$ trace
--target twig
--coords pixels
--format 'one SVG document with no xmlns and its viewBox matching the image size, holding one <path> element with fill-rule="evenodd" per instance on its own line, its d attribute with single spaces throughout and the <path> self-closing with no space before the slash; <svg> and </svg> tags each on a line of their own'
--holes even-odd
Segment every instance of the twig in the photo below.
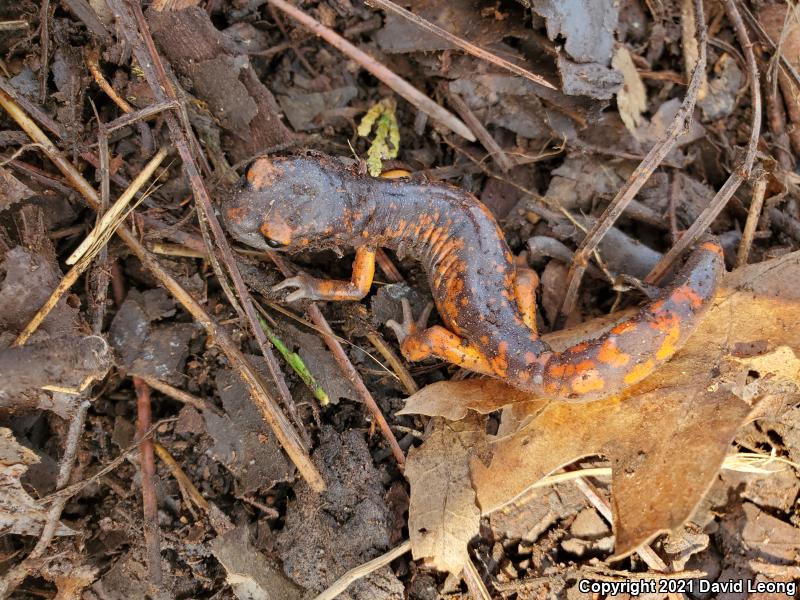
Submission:
<svg viewBox="0 0 800 600">
<path fill-rule="evenodd" d="M 210 402 L 204 399 L 174 387 L 160 380 L 153 377 L 139 376 L 139 378 L 146 382 L 150 387 L 167 396 L 182 403 L 189 405 L 201 411 L 209 411 L 220 416 L 223 412 Z"/>
<path fill-rule="evenodd" d="M 159 458 L 169 469 L 172 475 L 178 483 L 180 488 L 184 493 L 185 497 L 206 513 L 209 511 L 209 504 L 180 466 L 165 447 L 158 442 L 153 441 L 152 444 L 155 451 Z"/>
<path fill-rule="evenodd" d="M 559 320 L 572 313 L 576 305 L 581 281 L 589 258 L 600 242 L 653 172 L 677 143 L 679 137 L 689 126 L 700 86 L 705 79 L 707 37 L 702 0 L 695 0 L 696 35 L 699 44 L 697 61 L 685 96 L 680 108 L 673 119 L 663 139 L 654 145 L 620 190 L 601 216 L 595 223 L 578 248 L 569 269 L 567 290 L 559 312 Z"/>
<path fill-rule="evenodd" d="M 370 412 L 380 428 L 391 449 L 394 457 L 401 468 L 405 462 L 405 457 L 389 425 L 373 397 L 367 388 L 358 372 L 353 365 L 316 304 L 311 304 L 308 311 L 313 323 L 325 333 L 323 340 L 333 355 L 338 365 Z"/>
<path fill-rule="evenodd" d="M 43 0 L 39 11 L 40 23 L 40 50 L 40 95 L 39 102 L 43 104 L 45 102 L 47 94 L 47 86 L 49 71 L 49 24 L 50 0 Z"/>
<path fill-rule="evenodd" d="M 91 263 L 92 259 L 99 249 L 104 246 L 113 233 L 115 224 L 121 222 L 121 219 L 115 219 L 115 215 L 120 217 L 125 211 L 128 204 L 135 194 L 146 182 L 154 172 L 166 155 L 165 148 L 157 154 L 145 167 L 134 180 L 129 188 L 124 191 L 112 209 L 105 214 L 96 227 L 67 261 L 70 265 L 70 259 L 77 255 L 79 251 L 86 252 L 86 256 L 79 260 L 67 273 L 58 284 L 44 304 L 31 319 L 12 344 L 16 346 L 23 345 L 31 336 L 62 297 L 72 286 Z M 91 242 L 95 242 L 100 245 L 92 246 Z"/>
<path fill-rule="evenodd" d="M 88 277 L 89 311 L 93 332 L 99 336 L 102 331 L 106 311 L 106 303 L 110 278 L 107 266 L 108 260 L 108 247 L 104 245 L 98 255 L 98 259 Z M 108 133 L 102 122 L 93 102 L 92 105 L 98 124 L 98 155 L 100 163 L 99 171 L 100 181 L 100 205 L 97 211 L 95 228 L 99 225 L 110 204 L 110 153 L 108 141 Z"/>
<path fill-rule="evenodd" d="M 471 559 L 467 558 L 464 565 L 462 576 L 466 584 L 471 596 L 475 600 L 492 600 L 491 596 L 484 583 L 477 569 Z"/>
<path fill-rule="evenodd" d="M 158 262 L 145 248 L 134 234 L 125 225 L 117 228 L 117 234 L 146 268 L 181 304 L 206 331 L 208 336 L 214 340 L 227 357 L 233 368 L 237 370 L 263 416 L 273 430 L 278 440 L 301 474 L 315 491 L 324 491 L 325 484 L 296 433 L 267 391 L 266 384 L 224 329 L 220 328 L 205 310 Z M 59 169 L 68 181 L 86 200 L 92 208 L 97 209 L 100 204 L 99 196 L 89 183 L 61 153 L 35 123 L 20 109 L 19 105 L 0 90 L 0 104 L 30 137 L 33 141 L 41 144 L 49 158 Z"/>
<path fill-rule="evenodd" d="M 375 5 L 383 9 L 394 13 L 412 22 L 416 25 L 444 39 L 468 53 L 525 78 L 537 84 L 554 90 L 558 89 L 548 82 L 544 78 L 479 47 L 462 38 L 455 35 L 420 17 L 389 0 L 368 0 L 367 3 Z"/>
<path fill-rule="evenodd" d="M 96 473 L 81 481 L 52 493 L 41 500 L 45 503 L 52 502 L 57 502 L 63 499 L 65 500 L 77 494 L 90 485 L 98 481 L 103 477 L 115 469 L 127 459 L 130 454 L 137 450 L 142 442 L 146 439 L 150 439 L 157 429 L 168 423 L 176 421 L 178 417 L 171 417 L 162 419 L 150 427 L 143 437 L 137 439 L 129 446 L 122 451 L 118 457 L 114 459 Z"/>
<path fill-rule="evenodd" d="M 180 108 L 180 103 L 172 100 L 162 101 L 132 112 L 123 115 L 104 125 L 109 133 L 132 124 L 140 120 L 146 119 L 165 110 L 176 109 Z"/>
<path fill-rule="evenodd" d="M 105 78 L 100 68 L 99 61 L 100 52 L 97 46 L 90 45 L 85 48 L 85 61 L 90 72 L 97 84 L 114 103 L 125 113 L 130 113 L 134 110 L 129 103 L 118 94 L 108 82 Z"/>
<path fill-rule="evenodd" d="M 189 147 L 186 136 L 174 116 L 169 112 L 165 112 L 164 117 L 182 161 L 184 169 L 193 191 L 199 218 L 205 218 L 214 237 L 215 245 L 208 248 L 210 254 L 219 251 L 238 295 L 252 332 L 261 349 L 269 371 L 287 408 L 293 408 L 291 397 L 275 356 L 264 333 L 258 325 L 257 315 L 230 248 L 212 206 L 211 201 Z M 266 390 L 262 378 L 253 369 L 238 349 L 234 349 L 232 340 L 226 336 L 225 344 L 232 344 L 226 352 L 231 360 L 231 352 L 235 351 L 235 357 L 231 362 L 250 389 L 252 399 L 275 432 L 276 436 L 313 490 L 320 492 L 325 489 L 324 481 L 311 460 L 298 433 L 288 421 L 273 398 Z M 108 0 L 120 27 L 131 46 L 158 101 L 177 100 L 177 96 L 158 55 L 146 21 L 138 3 L 121 0 Z M 218 273 L 221 284 L 225 285 L 225 274 Z M 135 18 L 135 24 L 128 10 L 128 5 Z M 235 308 L 237 299 L 229 297 Z M 143 40 L 146 48 L 142 47 Z"/>
<path fill-rule="evenodd" d="M 358 48 L 331 29 L 322 25 L 311 16 L 283 0 L 268 0 L 268 2 L 288 15 L 352 59 L 420 110 L 452 131 L 472 142 L 476 141 L 475 136 L 465 124 L 451 113 L 436 103 L 393 72 L 384 65 Z"/>
<path fill-rule="evenodd" d="M 756 230 L 762 210 L 767 184 L 767 179 L 766 174 L 762 173 L 757 179 L 753 187 L 753 193 L 748 215 L 743 232 L 737 255 L 737 268 L 747 264 L 749 255 Z"/>
<path fill-rule="evenodd" d="M 139 448 L 143 511 L 143 525 L 146 550 L 145 554 L 149 575 L 149 583 L 157 589 L 163 584 L 163 575 L 161 566 L 160 535 L 158 524 L 157 498 L 155 488 L 155 467 L 153 443 L 152 439 L 147 438 L 142 441 Z M 141 379 L 134 376 L 133 381 L 137 398 L 137 416 L 136 427 L 137 437 L 143 438 L 152 425 L 151 395 L 149 386 Z"/>
<path fill-rule="evenodd" d="M 410 539 L 406 541 L 382 555 L 370 561 L 348 571 L 323 592 L 312 599 L 315 600 L 334 600 L 337 596 L 343 592 L 354 582 L 368 575 L 378 569 L 382 567 L 411 550 L 411 544 Z"/>
<path fill-rule="evenodd" d="M 398 464 L 402 467 L 405 462 L 405 456 L 379 407 L 364 383 L 358 372 L 352 364 L 340 343 L 315 302 L 309 302 L 308 313 L 317 329 L 322 335 L 322 339 L 333 355 L 336 362 L 372 415 L 388 443 Z M 272 251 L 267 254 L 284 276 L 289 277 L 293 275 L 292 270 L 284 259 Z"/>
<path fill-rule="evenodd" d="M 39 539 L 30 554 L 20 563 L 11 568 L 0 581 L 0 598 L 6 598 L 10 596 L 29 573 L 39 567 L 41 560 L 55 533 L 63 510 L 69 497 L 64 496 L 55 498 L 47 514 L 47 518 Z M 69 481 L 74 463 L 87 412 L 90 404 L 88 400 L 83 400 L 78 406 L 69 426 L 64 452 L 59 468 L 56 484 L 57 489 L 62 492 Z"/>
<path fill-rule="evenodd" d="M 63 126 L 58 123 L 48 115 L 40 108 L 27 99 L 24 95 L 20 94 L 6 78 L 0 76 L 0 90 L 12 99 L 37 121 L 54 134 L 61 140 L 67 139 L 68 135 Z"/>
<path fill-rule="evenodd" d="M 391 260 L 383 249 L 379 248 L 376 252 L 376 262 L 391 283 L 398 283 L 404 281 L 402 274 Z"/>
<path fill-rule="evenodd" d="M 751 133 L 742 164 L 734 170 L 709 204 L 673 247 L 667 252 L 651 271 L 644 280 L 647 284 L 656 285 L 669 270 L 678 257 L 699 239 L 724 208 L 739 186 L 750 177 L 756 154 L 761 127 L 761 99 L 759 77 L 754 52 L 741 16 L 734 0 L 724 0 L 727 15 L 733 25 L 738 40 L 747 61 L 749 86 L 751 91 L 752 114 Z"/>
<path fill-rule="evenodd" d="M 476 116 L 471 110 L 464 100 L 456 92 L 448 92 L 447 94 L 450 101 L 456 111 L 471 129 L 494 160 L 499 168 L 506 174 L 515 165 L 514 161 L 509 157 Z M 374 2 L 378 0 L 371 0 Z"/>
<path fill-rule="evenodd" d="M 395 373 L 403 386 L 407 394 L 411 395 L 419 391 L 418 387 L 403 363 L 390 347 L 386 343 L 380 334 L 373 331 L 367 333 L 368 339 L 376 349 L 384 358 Z"/>
</svg>

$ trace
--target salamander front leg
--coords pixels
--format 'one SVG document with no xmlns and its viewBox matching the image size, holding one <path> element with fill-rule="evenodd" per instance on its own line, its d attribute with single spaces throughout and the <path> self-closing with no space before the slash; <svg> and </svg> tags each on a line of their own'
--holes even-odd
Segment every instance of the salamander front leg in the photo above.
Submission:
<svg viewBox="0 0 800 600">
<path fill-rule="evenodd" d="M 352 269 L 351 281 L 318 279 L 305 274 L 301 274 L 287 279 L 273 287 L 274 291 L 290 288 L 298 288 L 288 295 L 285 301 L 292 302 L 303 299 L 337 301 L 357 301 L 363 299 L 369 291 L 374 277 L 375 269 L 375 251 L 365 247 L 358 247 Z"/>
</svg>

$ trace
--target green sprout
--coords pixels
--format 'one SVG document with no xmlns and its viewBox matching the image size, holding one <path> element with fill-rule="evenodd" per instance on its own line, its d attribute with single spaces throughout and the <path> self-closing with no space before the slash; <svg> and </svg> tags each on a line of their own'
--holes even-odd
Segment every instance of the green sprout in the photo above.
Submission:
<svg viewBox="0 0 800 600">
<path fill-rule="evenodd" d="M 313 394 L 322 407 L 329 405 L 329 396 L 309 371 L 302 359 L 297 353 L 291 351 L 286 345 L 274 332 L 270 327 L 265 319 L 259 315 L 258 317 L 260 325 L 269 340 Z"/>
<path fill-rule="evenodd" d="M 367 138 L 374 127 L 376 132 L 367 152 L 367 164 L 369 172 L 374 178 L 381 174 L 383 160 L 396 158 L 399 150 L 400 138 L 398 125 L 395 113 L 396 103 L 393 98 L 384 98 L 369 109 L 360 122 L 357 132 L 359 136 Z"/>
</svg>

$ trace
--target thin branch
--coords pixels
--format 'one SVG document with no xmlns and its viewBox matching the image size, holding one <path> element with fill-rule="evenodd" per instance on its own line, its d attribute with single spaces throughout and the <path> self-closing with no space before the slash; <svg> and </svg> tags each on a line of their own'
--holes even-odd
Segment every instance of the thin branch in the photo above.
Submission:
<svg viewBox="0 0 800 600">
<path fill-rule="evenodd" d="M 107 242 L 113 234 L 114 226 L 122 221 L 114 218 L 115 214 L 120 215 L 127 214 L 128 204 L 135 194 L 146 182 L 155 171 L 166 155 L 165 149 L 157 154 L 144 168 L 120 197 L 113 207 L 118 211 L 110 210 L 105 214 L 98 225 L 87 237 L 84 242 L 73 255 L 83 249 L 86 253 L 64 276 L 43 305 L 31 319 L 12 344 L 18 346 L 23 345 L 36 330 L 59 301 L 91 263 L 94 256 Z M 90 248 L 92 240 L 98 241 L 98 245 Z M 91 243 L 83 248 L 87 241 Z"/>
<path fill-rule="evenodd" d="M 707 35 L 702 0 L 695 0 L 696 35 L 698 40 L 698 58 L 687 91 L 681 106 L 670 124 L 663 140 L 654 145 L 620 190 L 601 216 L 595 223 L 578 248 L 569 269 L 567 290 L 559 314 L 561 319 L 570 314 L 576 306 L 580 284 L 590 256 L 653 172 L 675 146 L 681 134 L 685 132 L 690 124 L 699 89 L 705 78 L 707 51 Z"/>
<path fill-rule="evenodd" d="M 210 339 L 214 340 L 240 375 L 263 416 L 272 429 L 280 443 L 301 474 L 315 491 L 324 491 L 325 483 L 297 435 L 267 390 L 266 384 L 225 330 L 216 323 L 197 300 L 188 293 L 160 264 L 146 249 L 135 235 L 126 226 L 120 226 L 116 232 L 142 264 L 178 301 L 206 331 Z M 97 209 L 100 205 L 100 197 L 89 183 L 52 143 L 49 139 L 9 96 L 0 90 L 0 104 L 30 137 L 33 141 L 41 144 L 49 158 L 59 169 L 73 188 L 81 194 L 92 208 Z"/>
<path fill-rule="evenodd" d="M 469 107 L 465 101 L 455 92 L 448 92 L 447 95 L 450 102 L 456 111 L 472 130 L 500 169 L 505 173 L 515 166 L 515 162 L 509 157 Z"/>
<path fill-rule="evenodd" d="M 422 18 L 389 0 L 367 0 L 368 4 L 375 5 L 383 9 L 394 13 L 406 19 L 425 30 L 442 38 L 470 54 L 525 78 L 537 84 L 554 90 L 558 89 L 542 77 L 479 47 L 462 38 L 457 36 Z"/>
<path fill-rule="evenodd" d="M 761 214 L 765 196 L 768 181 L 766 175 L 762 174 L 756 181 L 753 187 L 753 193 L 746 223 L 743 232 L 737 255 L 737 268 L 747 264 L 752 244 Z"/>
<path fill-rule="evenodd" d="M 739 186 L 750 177 L 755 159 L 762 121 L 761 90 L 755 56 L 745 27 L 735 1 L 731 0 L 724 0 L 726 11 L 735 31 L 740 46 L 745 56 L 748 68 L 748 77 L 751 94 L 752 112 L 751 133 L 742 164 L 734 170 L 709 204 L 679 240 L 662 258 L 645 278 L 645 283 L 656 285 L 686 249 L 693 245 L 705 232 L 724 208 Z"/>
<path fill-rule="evenodd" d="M 342 593 L 353 583 L 382 567 L 411 550 L 411 540 L 407 540 L 400 545 L 380 556 L 370 561 L 348 571 L 323 592 L 312 599 L 314 600 L 333 600 Z"/>
<path fill-rule="evenodd" d="M 315 303 L 310 301 L 308 308 L 308 313 L 317 329 L 322 335 L 322 339 L 333 355 L 336 362 L 372 415 L 388 443 L 397 463 L 402 467 L 405 462 L 405 456 L 390 427 L 380 409 L 344 350 L 330 326 Z M 288 278 L 294 274 L 287 261 L 273 252 L 268 252 L 269 256 L 284 276 Z"/>
<path fill-rule="evenodd" d="M 355 46 L 330 28 L 324 26 L 308 14 L 282 0 L 267 0 L 270 4 L 281 10 L 363 67 L 402 97 L 435 120 L 457 134 L 472 142 L 476 141 L 476 137 L 465 124 L 451 113 L 439 105 L 389 69 L 384 65 Z"/>
<path fill-rule="evenodd" d="M 152 427 L 151 395 L 149 386 L 141 379 L 134 376 L 133 381 L 137 399 L 137 412 L 136 429 L 137 437 L 142 438 L 142 442 L 139 447 L 139 461 L 141 480 L 143 515 L 143 526 L 146 550 L 145 554 L 149 577 L 149 583 L 158 589 L 163 583 L 163 574 L 161 565 L 160 534 L 158 524 L 158 512 L 155 485 L 156 472 L 154 455 L 153 440 L 145 437 L 145 433 Z"/>
</svg>

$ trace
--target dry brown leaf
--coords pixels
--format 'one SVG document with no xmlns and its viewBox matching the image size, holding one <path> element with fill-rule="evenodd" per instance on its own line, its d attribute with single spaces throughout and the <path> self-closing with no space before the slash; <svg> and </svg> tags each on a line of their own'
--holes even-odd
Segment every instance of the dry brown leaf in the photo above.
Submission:
<svg viewBox="0 0 800 600">
<path fill-rule="evenodd" d="M 14 437 L 10 429 L 0 427 L 0 535 L 10 533 L 14 534 L 36 536 L 40 535 L 48 513 L 47 509 L 25 491 L 20 480 L 31 465 L 39 462 L 39 457 L 32 451 L 20 445 Z M 73 530 L 59 523 L 56 528 L 56 536 L 75 535 Z"/>
<path fill-rule="evenodd" d="M 742 269 L 728 275 L 708 315 L 681 352 L 654 375 L 619 397 L 586 404 L 549 403 L 517 404 L 504 412 L 513 419 L 513 426 L 501 423 L 502 436 L 478 436 L 476 442 L 488 441 L 493 456 L 490 465 L 472 458 L 469 478 L 465 476 L 459 485 L 475 490 L 482 514 L 487 514 L 507 504 L 548 473 L 583 456 L 601 454 L 612 463 L 613 508 L 617 558 L 628 554 L 660 533 L 679 527 L 688 519 L 715 477 L 737 429 L 750 417 L 753 405 L 778 398 L 781 404 L 796 402 L 800 395 L 799 365 L 800 331 L 796 325 L 800 317 L 800 252 Z M 424 414 L 459 415 L 454 396 L 465 393 L 469 410 L 483 412 L 498 409 L 498 399 L 519 400 L 519 396 L 499 383 L 480 380 L 438 383 L 434 393 L 426 389 L 409 399 L 409 406 Z M 445 474 L 450 495 L 457 487 L 453 469 L 408 473 L 413 499 L 417 486 L 429 490 L 442 485 L 433 479 Z M 606 318 L 599 324 L 585 324 L 580 335 L 584 338 L 610 326 Z M 564 333 L 549 340 L 556 349 L 574 342 L 574 335 Z M 452 449 L 437 439 L 435 446 L 445 454 Z M 425 443 L 417 451 L 432 455 L 434 450 Z M 408 519 L 416 518 L 413 501 Z M 480 393 L 488 396 L 481 405 Z"/>
<path fill-rule="evenodd" d="M 620 46 L 616 51 L 612 60 L 612 66 L 623 75 L 623 85 L 617 94 L 617 105 L 619 114 L 626 127 L 632 135 L 636 136 L 638 129 L 642 122 L 642 115 L 647 109 L 647 98 L 646 89 L 633 62 L 629 51 L 624 46 Z"/>
<path fill-rule="evenodd" d="M 486 438 L 481 419 L 473 415 L 463 420 L 451 422 L 439 418 L 433 422 L 433 429 L 423 445 L 409 451 L 406 464 L 406 477 L 412 482 L 409 511 L 409 532 L 414 560 L 426 558 L 437 570 L 460 574 L 467 559 L 467 543 L 478 532 L 480 513 L 476 501 L 475 492 L 469 484 L 470 459 Z"/>
</svg>

